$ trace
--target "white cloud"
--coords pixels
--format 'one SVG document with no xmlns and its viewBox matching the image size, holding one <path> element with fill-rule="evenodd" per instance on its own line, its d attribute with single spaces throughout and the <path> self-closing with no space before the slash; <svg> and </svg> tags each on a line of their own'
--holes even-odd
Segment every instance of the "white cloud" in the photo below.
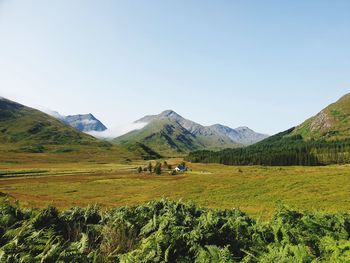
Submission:
<svg viewBox="0 0 350 263">
<path fill-rule="evenodd" d="M 144 127 L 148 123 L 130 123 L 132 124 L 119 125 L 113 128 L 105 130 L 105 131 L 98 132 L 96 131 L 86 132 L 89 134 L 97 138 L 110 139 L 112 139 L 127 133 L 131 131 L 140 129 Z"/>
<path fill-rule="evenodd" d="M 118 125 L 113 128 L 110 128 L 104 131 L 93 131 L 85 132 L 88 134 L 101 139 L 112 139 L 127 133 L 131 131 L 140 129 L 147 125 L 147 123 L 127 123 L 129 124 L 124 124 Z M 57 112 L 50 109 L 44 107 L 40 107 L 40 110 L 58 119 L 64 120 L 65 116 Z M 95 120 L 82 120 L 83 124 L 92 124 L 96 122 Z"/>
</svg>

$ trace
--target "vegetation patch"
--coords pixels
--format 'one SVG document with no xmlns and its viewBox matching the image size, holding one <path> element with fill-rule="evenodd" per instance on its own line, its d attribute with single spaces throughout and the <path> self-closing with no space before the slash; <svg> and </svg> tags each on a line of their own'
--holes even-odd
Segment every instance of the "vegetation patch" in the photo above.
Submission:
<svg viewBox="0 0 350 263">
<path fill-rule="evenodd" d="M 0 169 L 0 177 L 2 176 L 6 176 L 23 175 L 40 174 L 45 173 L 50 171 L 46 170 L 39 170 L 33 169 L 35 170 L 17 170 L 19 171 L 14 170 L 10 170 L 2 171 Z"/>
<path fill-rule="evenodd" d="M 45 147 L 42 145 L 38 144 L 36 145 L 30 145 L 22 146 L 18 148 L 18 151 L 22 152 L 33 153 L 41 153 L 45 152 Z"/>
<path fill-rule="evenodd" d="M 31 209 L 23 209 L 4 200 L 0 205 L 0 261 L 5 262 L 19 262 L 24 259 L 28 262 L 199 262 L 316 262 L 348 262 L 350 258 L 350 227 L 350 214 L 329 214 L 297 211 L 284 206 L 279 206 L 271 221 L 266 223 L 254 219 L 237 209 L 223 210 L 204 209 L 191 203 L 176 202 L 163 199 L 137 206 L 127 207 L 119 207 L 106 211 L 101 210 L 95 206 L 84 208 L 76 207 L 60 212 L 53 205 L 41 210 Z"/>
<path fill-rule="evenodd" d="M 56 150 L 55 149 L 54 153 L 67 153 L 75 151 L 75 149 L 71 148 L 61 148 Z"/>
</svg>

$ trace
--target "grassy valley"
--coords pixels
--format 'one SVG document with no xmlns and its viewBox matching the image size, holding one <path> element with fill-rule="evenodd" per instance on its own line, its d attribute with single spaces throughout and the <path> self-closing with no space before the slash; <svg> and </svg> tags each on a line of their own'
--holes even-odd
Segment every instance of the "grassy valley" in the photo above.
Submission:
<svg viewBox="0 0 350 263">
<path fill-rule="evenodd" d="M 237 262 L 314 262 L 318 261 L 345 262 L 350 258 L 347 251 L 350 232 L 348 228 L 350 204 L 349 155 L 350 149 L 347 139 L 345 110 L 336 104 L 323 112 L 333 112 L 334 107 L 343 111 L 339 125 L 328 117 L 314 117 L 297 127 L 270 137 L 253 145 L 241 148 L 212 151 L 216 147 L 226 145 L 238 146 L 233 141 L 190 122 L 182 122 L 167 118 L 153 120 L 143 128 L 115 139 L 112 143 L 100 140 L 80 132 L 41 112 L 7 100 L 2 99 L 0 105 L 1 119 L 0 144 L 0 261 L 9 262 L 55 262 Z M 182 156 L 189 151 L 205 149 L 193 152 L 186 156 L 188 171 L 173 174 L 172 169 L 182 162 L 182 158 L 167 158 L 167 156 Z M 155 168 L 150 173 L 145 167 L 154 166 L 165 161 L 166 163 L 157 175 Z M 232 167 L 223 164 L 240 164 Z M 225 131 L 234 132 L 226 126 Z M 329 127 L 330 122 L 335 128 Z"/>
<path fill-rule="evenodd" d="M 350 263 L 350 53 L 350 0 L 320 1 L 198 1 L 102 1 L 0 1 L 0 263 L 329 263 Z"/>
<path fill-rule="evenodd" d="M 127 164 L 107 163 L 45 164 L 1 165 L 2 177 L 0 181 L 0 220 L 0 259 L 5 262 L 17 262 L 25 258 L 30 261 L 55 262 L 179 262 L 277 262 L 311 262 L 315 260 L 327 262 L 346 262 L 349 258 L 348 247 L 350 215 L 346 213 L 350 210 L 349 192 L 350 188 L 349 166 L 295 167 L 271 167 L 249 166 L 234 167 L 214 164 L 188 164 L 190 171 L 177 175 L 169 175 L 166 171 L 159 175 L 147 172 L 139 174 L 136 168 L 147 163 L 141 161 Z M 175 165 L 182 159 L 170 159 L 167 163 Z M 18 199 L 20 206 L 12 203 Z"/>
<path fill-rule="evenodd" d="M 229 209 L 237 207 L 255 217 L 262 217 L 267 220 L 271 217 L 278 202 L 282 201 L 286 204 L 299 209 L 308 209 L 321 210 L 329 212 L 344 212 L 350 210 L 350 198 L 347 194 L 350 190 L 349 169 L 347 165 L 342 166 L 302 167 L 298 166 L 288 167 L 228 166 L 217 164 L 196 164 L 188 163 L 190 171 L 176 175 L 170 175 L 164 170 L 160 176 L 148 172 L 138 173 L 136 167 L 147 166 L 148 161 L 135 161 L 126 163 L 115 162 L 97 163 L 93 162 L 61 163 L 54 163 L 0 164 L 0 191 L 3 197 L 8 197 L 12 200 L 19 200 L 21 204 L 27 207 L 44 207 L 51 203 L 61 209 L 65 209 L 74 205 L 83 206 L 93 203 L 97 203 L 105 207 L 141 204 L 145 202 L 166 197 L 176 200 L 192 201 L 201 206 L 211 208 Z M 171 159 L 166 161 L 173 166 L 181 162 L 181 159 Z"/>
</svg>

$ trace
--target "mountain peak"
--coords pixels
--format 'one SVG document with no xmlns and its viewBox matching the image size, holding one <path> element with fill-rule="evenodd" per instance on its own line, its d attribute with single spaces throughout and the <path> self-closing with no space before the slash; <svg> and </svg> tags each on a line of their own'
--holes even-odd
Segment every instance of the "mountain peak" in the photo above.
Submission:
<svg viewBox="0 0 350 263">
<path fill-rule="evenodd" d="M 174 111 L 172 110 L 166 110 L 162 112 L 157 116 L 161 117 L 176 118 L 182 117 Z"/>
<path fill-rule="evenodd" d="M 87 114 L 83 114 L 69 115 L 65 116 L 68 118 L 72 117 L 75 118 L 82 118 L 97 119 L 92 115 L 94 114 L 88 113 Z"/>
<path fill-rule="evenodd" d="M 246 127 L 241 127 L 236 130 L 220 124 L 216 124 L 209 126 L 204 126 L 193 121 L 183 117 L 171 109 L 168 109 L 156 115 L 148 115 L 134 122 L 137 123 L 145 123 L 147 124 L 143 129 L 127 134 L 115 139 L 116 142 L 123 142 L 137 138 L 148 146 L 159 147 L 154 144 L 155 138 L 167 136 L 173 138 L 167 142 L 163 142 L 166 146 L 171 140 L 174 145 L 178 143 L 183 144 L 186 140 L 192 150 L 200 148 L 213 149 L 219 149 L 253 144 L 267 137 L 267 135 L 257 133 Z M 177 132 L 176 133 L 172 127 L 177 127 Z"/>
<path fill-rule="evenodd" d="M 163 113 L 162 111 L 160 115 L 165 115 L 174 114 L 175 113 L 176 115 L 176 112 L 170 109 L 166 110 L 163 111 Z"/>
<path fill-rule="evenodd" d="M 243 126 L 233 129 L 227 126 L 226 126 L 219 124 L 214 124 L 216 125 L 209 126 L 209 128 L 215 131 L 228 137 L 232 140 L 236 142 L 238 142 L 244 145 L 250 145 L 258 142 L 268 137 L 268 135 L 258 133 L 245 126 Z"/>
<path fill-rule="evenodd" d="M 245 126 L 242 126 L 238 127 L 234 130 L 241 131 L 245 131 L 243 130 L 247 131 L 250 130 L 248 131 L 252 131 L 249 127 Z"/>
<path fill-rule="evenodd" d="M 79 131 L 86 132 L 96 131 L 98 132 L 103 131 L 107 129 L 107 127 L 101 122 L 91 113 L 84 114 L 70 115 L 66 116 L 62 115 L 56 111 L 47 110 L 46 113 L 68 125 L 79 130 Z"/>
<path fill-rule="evenodd" d="M 135 121 L 134 123 L 149 123 L 154 120 L 164 119 L 165 118 L 169 118 L 174 120 L 177 121 L 181 119 L 183 119 L 184 118 L 175 112 L 176 111 L 170 110 L 166 110 L 156 115 L 147 115 L 142 118 Z"/>
<path fill-rule="evenodd" d="M 84 132 L 97 131 L 103 131 L 107 129 L 103 124 L 90 113 L 86 114 L 82 114 L 66 116 L 63 121 L 69 125 L 79 130 Z"/>
</svg>

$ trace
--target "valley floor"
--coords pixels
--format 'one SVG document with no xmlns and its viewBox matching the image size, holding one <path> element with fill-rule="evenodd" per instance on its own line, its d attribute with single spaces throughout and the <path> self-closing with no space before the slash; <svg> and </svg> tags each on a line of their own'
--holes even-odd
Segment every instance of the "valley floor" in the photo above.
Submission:
<svg viewBox="0 0 350 263">
<path fill-rule="evenodd" d="M 0 194 L 3 198 L 7 196 L 14 200 L 19 200 L 21 205 L 29 207 L 44 207 L 51 204 L 63 209 L 73 206 L 86 206 L 92 203 L 97 203 L 104 207 L 140 204 L 150 200 L 166 197 L 177 200 L 192 201 L 204 207 L 217 208 L 238 208 L 252 215 L 267 218 L 272 214 L 279 201 L 296 208 L 322 210 L 330 212 L 350 210 L 350 166 L 296 167 L 227 166 L 212 164 L 189 164 L 191 171 L 176 176 L 165 173 L 160 176 L 154 174 L 144 173 L 138 174 L 134 168 L 147 162 L 125 164 L 101 163 L 42 164 L 22 164 L 0 165 Z M 168 162 L 175 164 L 181 160 L 173 159 Z"/>
</svg>

